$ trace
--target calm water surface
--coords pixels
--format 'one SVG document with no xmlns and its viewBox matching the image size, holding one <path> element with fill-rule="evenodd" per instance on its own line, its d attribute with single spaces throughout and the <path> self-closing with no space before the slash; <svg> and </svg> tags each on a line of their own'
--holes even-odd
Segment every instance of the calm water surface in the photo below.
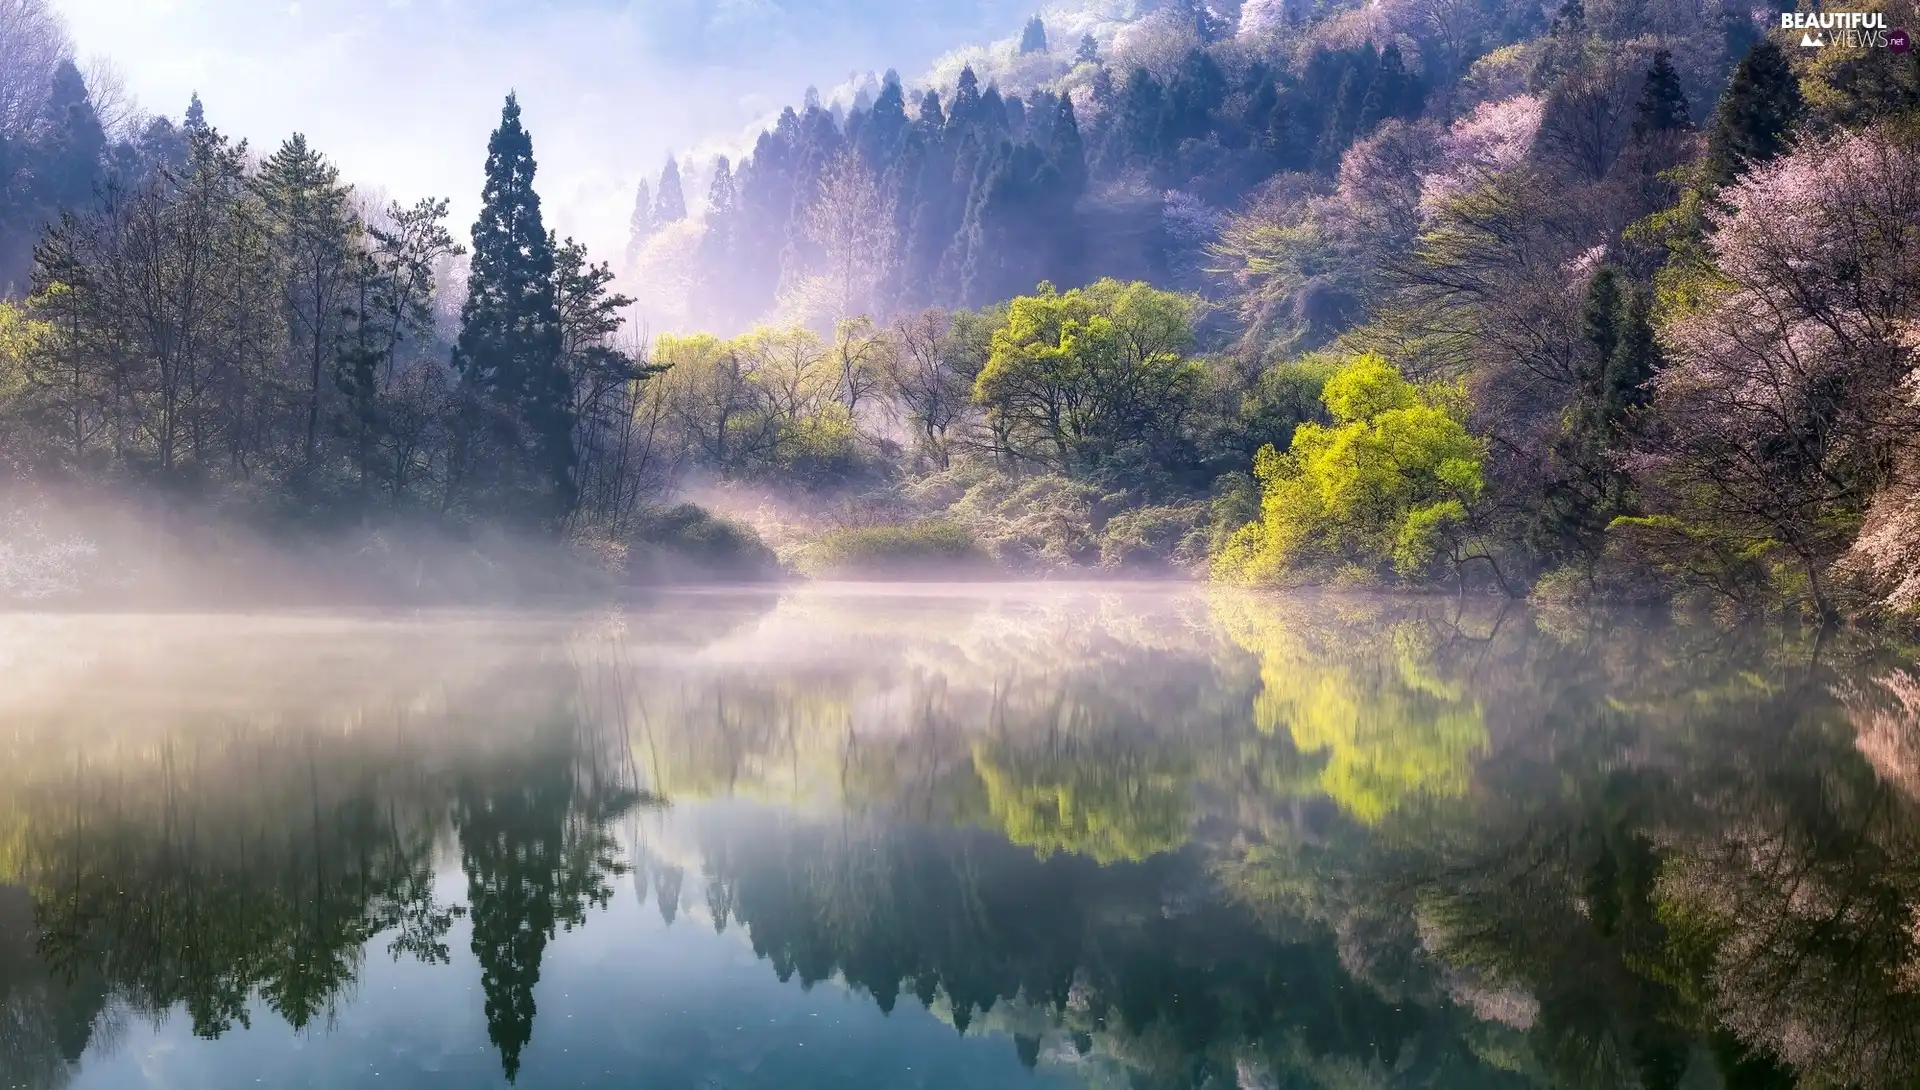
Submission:
<svg viewBox="0 0 1920 1090">
<path fill-rule="evenodd" d="M 1920 1077 L 1920 686 L 1896 649 L 1777 633 L 1748 635 L 1450 602 L 1243 598 L 1164 588 L 926 590 L 817 586 L 781 594 L 689 594 L 600 613 L 376 617 L 0 617 L 0 1087 L 1236 1088 L 1913 1086 Z"/>
</svg>

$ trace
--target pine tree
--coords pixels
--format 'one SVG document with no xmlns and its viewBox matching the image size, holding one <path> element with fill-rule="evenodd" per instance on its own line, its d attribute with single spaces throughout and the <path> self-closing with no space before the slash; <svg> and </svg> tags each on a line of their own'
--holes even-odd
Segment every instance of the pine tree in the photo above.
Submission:
<svg viewBox="0 0 1920 1090">
<path fill-rule="evenodd" d="M 44 125 L 33 182 L 40 201 L 52 208 L 76 210 L 91 198 L 102 169 L 107 145 L 106 136 L 80 72 L 70 59 L 57 66 L 44 110 Z"/>
<path fill-rule="evenodd" d="M 981 95 L 978 78 L 969 64 L 961 72 L 954 97 L 948 109 L 947 120 L 947 129 L 951 133 L 978 125 L 981 117 Z"/>
<path fill-rule="evenodd" d="M 1075 63 L 1098 63 L 1099 57 L 1099 50 L 1098 43 L 1091 33 L 1083 35 L 1075 55 Z"/>
<path fill-rule="evenodd" d="M 516 96 L 508 94 L 500 123 L 490 139 L 481 212 L 472 230 L 473 258 L 453 364 L 463 383 L 476 397 L 516 416 L 524 435 L 514 467 L 528 470 L 547 516 L 558 519 L 568 513 L 573 503 L 572 391 L 561 363 L 562 333 L 554 279 L 553 242 L 543 223 L 539 199 L 533 185 L 536 168 L 530 136 L 524 128 Z"/>
<path fill-rule="evenodd" d="M 1071 199 L 1077 199 L 1085 190 L 1088 172 L 1084 147 L 1071 97 L 1065 94 L 1060 94 L 1049 134 L 1048 155 L 1049 162 L 1058 173 L 1064 190 Z"/>
<path fill-rule="evenodd" d="M 1663 48 L 1656 52 L 1653 63 L 1648 72 L 1636 110 L 1636 118 L 1633 130 L 1636 137 L 1644 137 L 1655 133 L 1675 131 L 1684 132 L 1693 129 L 1689 108 L 1669 51 Z"/>
<path fill-rule="evenodd" d="M 282 272 L 289 345 L 294 365 L 307 376 L 303 459 L 310 468 L 316 457 L 324 387 L 321 377 L 338 354 L 345 327 L 341 314 L 349 291 L 361 225 L 351 206 L 351 188 L 340 183 L 338 170 L 308 144 L 303 134 L 294 134 L 262 166 L 254 184 L 272 224 L 274 247 Z"/>
<path fill-rule="evenodd" d="M 1315 151 L 1315 169 L 1329 173 L 1337 169 L 1344 153 L 1353 140 L 1361 103 L 1361 96 L 1356 90 L 1358 79 L 1356 66 L 1348 64 L 1343 74 L 1318 146 Z"/>
<path fill-rule="evenodd" d="M 192 95 L 184 116 L 183 127 L 190 131 L 203 131 L 208 128 L 202 103 L 196 90 Z"/>
<path fill-rule="evenodd" d="M 1582 337 L 1592 349 L 1586 381 L 1591 386 L 1596 386 L 1618 343 L 1618 319 L 1624 294 L 1619 271 L 1610 264 L 1595 271 L 1587 287 L 1581 314 Z"/>
<path fill-rule="evenodd" d="M 899 153 L 909 122 L 906 114 L 904 90 L 897 72 L 889 70 L 883 79 L 880 93 L 874 102 L 861 131 L 858 143 L 863 154 L 876 172 L 884 173 Z"/>
<path fill-rule="evenodd" d="M 917 119 L 922 126 L 937 132 L 944 129 L 946 121 L 939 95 L 936 91 L 929 90 L 922 96 L 918 109 Z"/>
<path fill-rule="evenodd" d="M 1043 22 L 1038 15 L 1034 15 L 1026 24 L 1019 44 L 1019 53 L 1023 55 L 1048 52 L 1048 40 Z"/>
<path fill-rule="evenodd" d="M 1750 166 L 1769 160 L 1785 150 L 1804 107 L 1796 79 L 1782 50 L 1769 38 L 1760 38 L 1737 67 L 1732 79 L 1716 107 L 1714 123 L 1708 139 L 1708 171 L 1712 182 L 1726 185 Z"/>
<path fill-rule="evenodd" d="M 657 188 L 653 216 L 653 225 L 656 230 L 667 225 L 685 219 L 688 213 L 677 162 L 670 154 L 662 171 Z"/>
<path fill-rule="evenodd" d="M 636 263 L 646 241 L 653 232 L 651 187 L 644 179 L 638 183 L 635 200 L 629 223 L 629 238 L 625 253 L 625 267 L 631 269 Z"/>
<path fill-rule="evenodd" d="M 1361 104 L 1357 131 L 1363 135 L 1388 118 L 1400 116 L 1405 108 L 1409 90 L 1409 83 L 1402 55 L 1397 43 L 1390 43 L 1381 52 L 1378 65 L 1366 95 Z"/>
<path fill-rule="evenodd" d="M 1159 156 L 1164 96 L 1161 86 L 1145 68 L 1136 68 L 1130 75 L 1124 90 L 1120 92 L 1105 138 L 1101 158 L 1102 173 L 1115 174 L 1132 164 L 1156 162 Z"/>
<path fill-rule="evenodd" d="M 704 231 L 699 245 L 696 275 L 699 296 L 722 327 L 730 327 L 736 317 L 737 288 L 733 282 L 733 259 L 740 230 L 738 200 L 733 173 L 728 157 L 718 157 L 709 190 Z"/>
</svg>

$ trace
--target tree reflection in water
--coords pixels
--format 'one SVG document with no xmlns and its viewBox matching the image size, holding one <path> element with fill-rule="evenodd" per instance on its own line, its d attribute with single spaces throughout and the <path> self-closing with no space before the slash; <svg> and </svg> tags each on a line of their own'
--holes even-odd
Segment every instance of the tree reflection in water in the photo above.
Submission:
<svg viewBox="0 0 1920 1090">
<path fill-rule="evenodd" d="M 1002 1034 L 1019 1059 L 1115 1086 L 1880 1086 L 1920 1081 L 1920 698 L 1905 664 L 1876 649 L 1609 619 L 1348 599 L 1211 599 L 1177 593 L 863 599 L 802 592 L 781 602 L 706 608 L 707 636 L 664 638 L 683 603 L 612 619 L 373 626 L 245 636 L 256 665 L 243 685 L 199 644 L 131 666 L 110 656 L 0 707 L 16 728 L 0 795 L 0 1054 L 14 1083 L 56 1087 L 114 1027 L 179 1012 L 207 1038 L 242 1030 L 261 1008 L 297 1027 L 325 1026 L 349 998 L 368 951 L 442 965 L 456 921 L 467 918 L 489 1036 L 511 1080 L 536 1029 L 534 991 L 550 944 L 629 884 L 670 925 L 741 929 L 775 975 L 803 987 L 839 980 L 890 1013 L 910 998 L 965 1032 Z M 444 863 L 464 876 L 464 899 L 436 881 Z"/>
</svg>

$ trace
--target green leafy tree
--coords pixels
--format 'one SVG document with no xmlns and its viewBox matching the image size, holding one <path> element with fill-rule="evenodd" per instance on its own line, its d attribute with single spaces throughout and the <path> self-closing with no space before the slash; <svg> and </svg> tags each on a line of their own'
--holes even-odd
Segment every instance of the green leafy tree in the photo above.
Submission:
<svg viewBox="0 0 1920 1090">
<path fill-rule="evenodd" d="M 1348 562 L 1372 568 L 1389 567 L 1406 578 L 1425 576 L 1440 559 L 1449 560 L 1456 571 L 1470 559 L 1492 559 L 1469 545 L 1475 508 L 1484 487 L 1482 470 L 1487 444 L 1466 431 L 1462 399 L 1451 389 L 1414 386 L 1376 355 L 1352 359 L 1327 381 L 1322 397 L 1332 424 L 1301 423 L 1286 454 L 1267 446 L 1256 456 L 1255 473 L 1264 488 L 1261 517 L 1235 534 L 1215 562 L 1215 577 L 1245 583 L 1286 582 Z"/>
<path fill-rule="evenodd" d="M 455 369 L 472 393 L 515 416 L 511 438 L 521 469 L 526 469 L 549 517 L 562 517 L 570 510 L 574 498 L 573 395 L 562 361 L 564 335 L 556 292 L 553 242 L 542 221 L 539 197 L 532 186 L 536 169 L 530 136 L 522 125 L 518 99 L 510 93 L 490 142 L 481 212 L 472 232 L 473 262 L 454 358 Z"/>
<path fill-rule="evenodd" d="M 1199 387 L 1200 369 L 1187 355 L 1193 344 L 1198 300 L 1143 284 L 1106 280 L 1062 294 L 1043 282 L 1038 293 L 1011 301 L 1004 324 L 992 334 L 991 353 L 974 386 L 974 400 L 983 406 L 1001 453 L 1016 460 L 1058 467 L 1090 466 L 1117 455 L 1126 444 L 1165 449 L 1178 435 Z"/>
</svg>

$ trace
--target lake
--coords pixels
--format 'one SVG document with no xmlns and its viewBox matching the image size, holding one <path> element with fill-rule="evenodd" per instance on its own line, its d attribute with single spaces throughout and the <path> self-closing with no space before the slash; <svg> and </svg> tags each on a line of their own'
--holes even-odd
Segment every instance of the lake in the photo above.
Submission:
<svg viewBox="0 0 1920 1090">
<path fill-rule="evenodd" d="M 0 616 L 0 1084 L 7 1087 L 1292 1088 L 1912 1086 L 1920 1076 L 1920 685 L 1898 647 L 1810 632 L 1744 632 L 1466 600 L 1243 596 L 1176 586 L 813 587 L 773 592 L 683 592 L 593 612 L 226 616 Z"/>
</svg>

